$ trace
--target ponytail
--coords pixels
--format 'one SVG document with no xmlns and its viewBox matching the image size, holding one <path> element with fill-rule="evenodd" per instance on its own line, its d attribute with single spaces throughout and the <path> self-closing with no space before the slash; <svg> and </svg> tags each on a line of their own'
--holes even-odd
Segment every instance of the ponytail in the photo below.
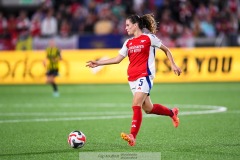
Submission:
<svg viewBox="0 0 240 160">
<path fill-rule="evenodd" d="M 147 28 L 151 33 L 155 34 L 157 31 L 157 23 L 154 18 L 154 15 L 152 14 L 146 14 L 141 17 L 142 24 L 142 28 L 140 29 Z"/>
<path fill-rule="evenodd" d="M 152 14 L 146 14 L 142 16 L 141 17 L 137 15 L 132 15 L 127 18 L 128 19 L 134 24 L 134 23 L 138 23 L 139 28 L 141 29 L 146 28 L 153 34 L 155 34 L 157 31 L 157 23 L 154 18 L 154 15 Z"/>
</svg>

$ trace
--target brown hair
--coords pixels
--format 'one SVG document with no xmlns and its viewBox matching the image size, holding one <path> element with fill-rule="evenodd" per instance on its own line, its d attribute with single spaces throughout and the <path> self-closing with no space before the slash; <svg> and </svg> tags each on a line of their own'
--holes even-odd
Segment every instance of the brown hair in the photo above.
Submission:
<svg viewBox="0 0 240 160">
<path fill-rule="evenodd" d="M 138 23 L 138 25 L 140 29 L 147 28 L 151 33 L 155 34 L 157 30 L 157 23 L 154 18 L 154 15 L 152 14 L 146 14 L 142 16 L 141 17 L 137 15 L 132 15 L 127 18 L 128 19 L 133 23 L 133 24 Z"/>
</svg>

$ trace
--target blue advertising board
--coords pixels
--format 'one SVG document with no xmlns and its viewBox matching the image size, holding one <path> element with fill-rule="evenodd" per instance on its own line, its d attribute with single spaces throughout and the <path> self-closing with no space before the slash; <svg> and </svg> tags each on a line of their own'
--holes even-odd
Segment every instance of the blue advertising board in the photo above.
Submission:
<svg viewBox="0 0 240 160">
<path fill-rule="evenodd" d="M 123 44 L 124 40 L 125 37 L 122 35 L 79 35 L 78 48 L 81 49 L 101 48 L 121 48 Z"/>
</svg>

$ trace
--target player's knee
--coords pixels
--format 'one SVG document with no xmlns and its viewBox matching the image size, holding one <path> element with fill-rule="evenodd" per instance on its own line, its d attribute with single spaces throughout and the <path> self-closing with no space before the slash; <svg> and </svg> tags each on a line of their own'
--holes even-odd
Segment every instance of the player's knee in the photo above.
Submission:
<svg viewBox="0 0 240 160">
<path fill-rule="evenodd" d="M 137 102 L 133 102 L 132 105 L 133 106 L 138 106 L 142 107 L 142 103 Z"/>
<path fill-rule="evenodd" d="M 46 84 L 47 82 L 49 84 L 54 82 L 53 79 L 49 78 L 46 80 Z"/>
<path fill-rule="evenodd" d="M 146 114 L 150 114 L 152 112 L 149 110 L 143 109 Z"/>
</svg>

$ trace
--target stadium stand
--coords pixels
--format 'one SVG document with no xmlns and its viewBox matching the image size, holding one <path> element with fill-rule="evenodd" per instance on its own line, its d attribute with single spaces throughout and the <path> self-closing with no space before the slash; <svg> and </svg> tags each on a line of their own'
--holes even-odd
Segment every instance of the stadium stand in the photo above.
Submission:
<svg viewBox="0 0 240 160">
<path fill-rule="evenodd" d="M 187 47 L 210 46 L 239 46 L 240 42 L 240 4 L 238 0 L 204 0 L 200 1 L 196 0 L 109 0 L 32 0 L 22 1 L 2 0 L 0 4 L 0 50 L 23 50 L 40 49 L 45 46 L 39 47 L 40 43 L 44 43 L 47 38 L 57 37 L 58 41 L 62 40 L 66 41 L 71 40 L 76 41 L 74 45 L 68 46 L 62 46 L 62 48 L 81 48 L 81 42 L 85 41 L 84 37 L 89 36 L 88 40 L 97 45 L 89 45 L 89 48 L 117 48 L 122 46 L 107 44 L 100 45 L 100 41 L 94 42 L 94 37 L 102 36 L 115 35 L 119 35 L 120 44 L 126 36 L 125 27 L 125 17 L 131 14 L 137 14 L 142 15 L 148 13 L 153 13 L 159 24 L 157 35 L 164 41 L 167 46 L 172 47 Z"/>
</svg>

